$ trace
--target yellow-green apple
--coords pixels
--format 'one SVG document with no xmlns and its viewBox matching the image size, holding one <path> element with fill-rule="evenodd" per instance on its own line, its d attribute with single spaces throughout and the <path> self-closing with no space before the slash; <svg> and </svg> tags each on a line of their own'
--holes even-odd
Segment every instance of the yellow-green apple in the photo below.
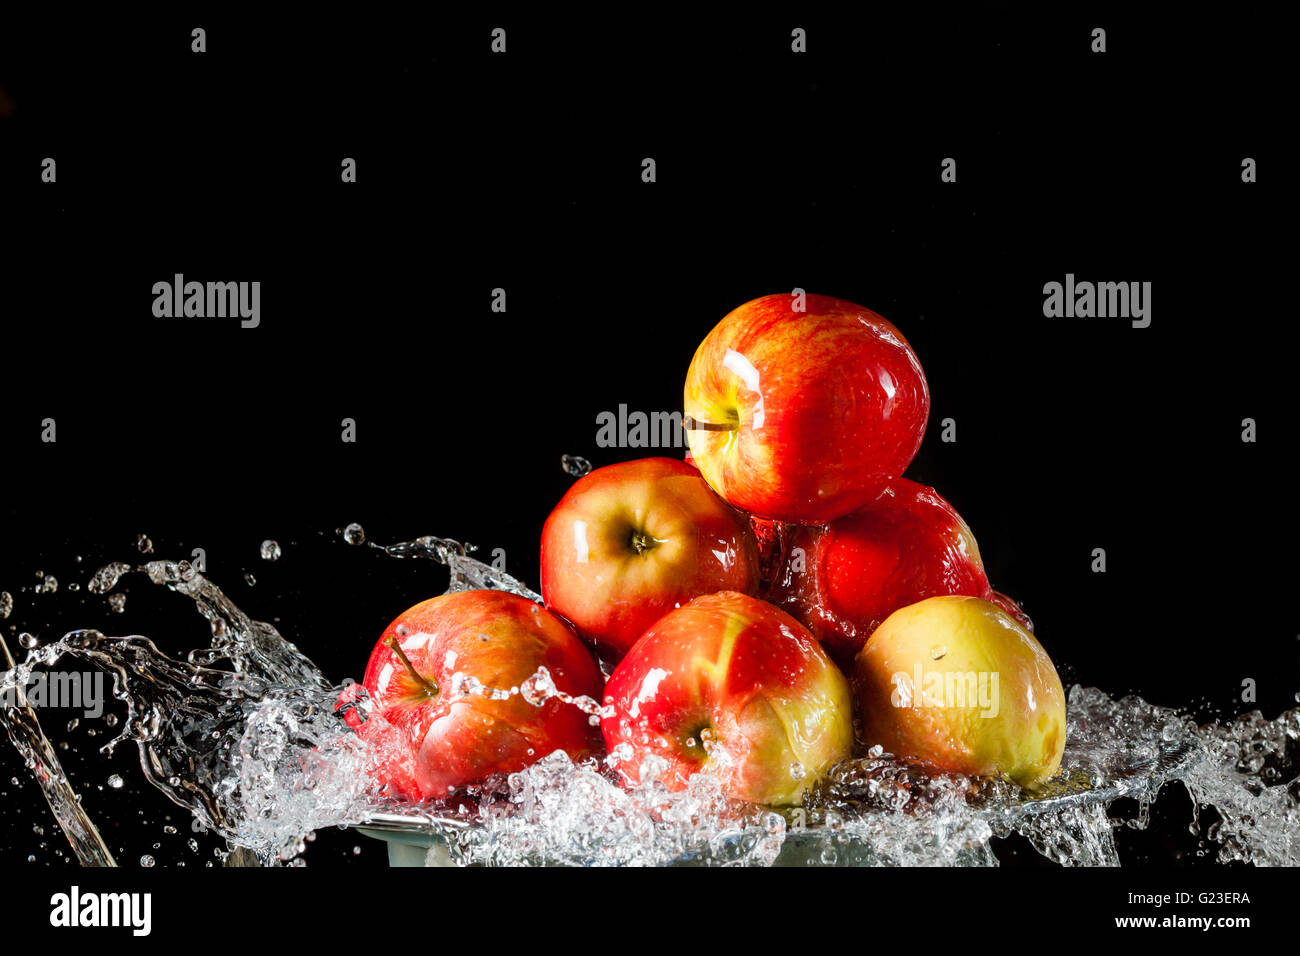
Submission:
<svg viewBox="0 0 1300 956">
<path fill-rule="evenodd" d="M 723 318 L 698 347 L 688 371 L 684 394 L 684 418 L 693 459 L 710 486 L 731 504 L 749 513 L 790 522 L 819 525 L 851 512 L 868 502 L 879 482 L 902 474 L 920 446 L 929 412 L 929 389 L 917 356 L 900 332 L 883 317 L 851 302 L 810 294 L 801 302 L 790 295 L 770 295 L 743 304 Z"/>
<path fill-rule="evenodd" d="M 825 526 L 795 526 L 782 529 L 780 558 L 767 597 L 806 625 L 838 663 L 847 669 L 869 636 L 893 611 L 928 597 L 955 594 L 989 598 L 991 592 L 975 538 L 958 512 L 933 489 L 900 477 L 879 485 L 873 498 L 864 507 Z"/>
<path fill-rule="evenodd" d="M 547 694 L 539 707 L 517 692 L 503 698 L 471 692 L 474 680 L 483 687 L 509 693 L 545 668 L 555 689 L 573 697 L 601 698 L 602 676 L 589 650 L 561 619 L 522 597 L 500 591 L 484 590 L 444 594 L 409 608 L 389 625 L 372 651 L 363 682 L 372 702 L 370 718 L 363 722 L 353 707 L 347 719 L 372 746 L 380 785 L 391 794 L 415 800 L 441 799 L 457 788 L 482 781 L 491 774 L 514 772 L 559 749 L 578 760 L 600 752 L 600 732 L 581 709 Z"/>
<path fill-rule="evenodd" d="M 694 772 L 716 774 L 728 796 L 757 804 L 791 805 L 836 762 L 850 755 L 853 740 L 851 692 L 847 680 L 808 631 L 794 619 L 768 603 L 734 591 L 701 596 L 655 622 L 618 665 L 605 689 L 605 702 L 613 711 L 601 721 L 607 747 L 625 784 L 638 785 L 646 757 L 662 759 L 660 779 L 671 789 L 683 789 Z"/>
<path fill-rule="evenodd" d="M 853 675 L 865 745 L 879 745 L 896 756 L 923 758 L 942 770 L 975 775 L 1004 775 L 1022 786 L 1033 789 L 1059 769 L 1066 738 L 1065 698 L 1060 680 L 1050 658 L 1034 636 L 997 605 L 977 597 L 941 596 L 929 598 L 892 613 L 868 640 L 856 659 Z"/>
<path fill-rule="evenodd" d="M 650 625 L 664 614 L 700 595 L 727 589 L 755 593 L 759 583 L 758 550 L 747 520 L 711 491 L 696 469 L 676 459 L 651 458 L 605 466 L 584 476 L 574 484 L 546 520 L 541 541 L 541 590 L 547 606 L 562 616 L 612 660 L 620 659 Z"/>
</svg>

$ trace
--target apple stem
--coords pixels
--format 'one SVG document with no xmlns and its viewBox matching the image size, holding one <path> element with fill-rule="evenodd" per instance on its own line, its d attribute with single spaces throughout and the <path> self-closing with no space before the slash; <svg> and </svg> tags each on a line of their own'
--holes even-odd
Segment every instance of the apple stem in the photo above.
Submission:
<svg viewBox="0 0 1300 956">
<path fill-rule="evenodd" d="M 727 431 L 739 430 L 739 422 L 718 423 L 704 422 L 687 415 L 683 417 L 682 427 L 686 430 Z"/>
<path fill-rule="evenodd" d="M 396 655 L 412 678 L 421 686 L 430 697 L 435 697 L 439 692 L 438 684 L 434 681 L 419 674 L 405 654 L 395 636 L 390 636 L 386 642 Z"/>
</svg>

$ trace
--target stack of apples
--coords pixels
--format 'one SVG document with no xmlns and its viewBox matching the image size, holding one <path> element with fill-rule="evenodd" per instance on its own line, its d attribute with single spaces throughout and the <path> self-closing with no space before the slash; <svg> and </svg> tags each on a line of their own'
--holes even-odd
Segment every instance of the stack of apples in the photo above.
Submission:
<svg viewBox="0 0 1300 956">
<path fill-rule="evenodd" d="M 923 370 L 907 339 L 883 317 L 852 303 L 828 297 L 770 295 L 728 313 L 700 344 L 689 367 L 684 396 L 689 458 L 648 458 L 602 467 L 579 479 L 548 516 L 540 540 L 543 607 L 502 591 L 445 594 L 409 609 L 389 626 L 374 649 L 364 678 L 372 719 L 353 718 L 360 733 L 376 738 L 379 782 L 388 792 L 415 800 L 442 799 L 495 773 L 514 772 L 559 749 L 578 760 L 602 754 L 625 785 L 636 786 L 648 766 L 667 787 L 680 790 L 694 773 L 712 773 L 735 799 L 771 806 L 795 805 L 837 762 L 875 746 L 942 771 L 1003 776 L 1031 789 L 1057 772 L 1065 741 L 1065 704 L 1060 679 L 1017 604 L 991 588 L 971 529 L 937 491 L 901 477 L 922 443 L 931 401 Z M 490 688 L 520 688 L 543 669 L 556 694 L 473 694 L 452 686 L 457 673 Z M 601 701 L 598 720 L 572 700 Z"/>
</svg>

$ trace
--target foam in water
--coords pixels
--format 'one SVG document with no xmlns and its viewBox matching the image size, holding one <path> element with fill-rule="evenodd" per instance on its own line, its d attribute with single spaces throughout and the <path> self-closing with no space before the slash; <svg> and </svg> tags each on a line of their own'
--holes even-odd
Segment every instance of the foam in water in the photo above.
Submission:
<svg viewBox="0 0 1300 956">
<path fill-rule="evenodd" d="M 175 661 L 142 636 L 113 637 L 93 630 L 72 631 L 54 643 L 28 649 L 26 660 L 0 672 L 0 693 L 24 687 L 35 669 L 51 667 L 65 655 L 107 671 L 128 714 L 109 750 L 126 741 L 136 744 L 145 778 L 200 821 L 266 863 L 294 858 L 321 827 L 371 824 L 420 829 L 456 864 L 567 865 L 996 865 L 991 838 L 1021 833 L 1040 853 L 1065 865 L 1118 865 L 1114 828 L 1145 825 L 1147 809 L 1164 785 L 1177 779 L 1189 790 L 1200 818 L 1219 816 L 1202 834 L 1217 845 L 1220 859 L 1277 865 L 1300 864 L 1300 785 L 1296 765 L 1300 708 L 1269 721 L 1257 712 L 1225 724 L 1197 725 L 1174 711 L 1131 697 L 1115 700 L 1097 689 L 1074 687 L 1069 696 L 1067 749 L 1059 776 L 1033 795 L 1007 782 L 947 774 L 876 751 L 841 763 L 801 806 L 778 812 L 726 800 L 715 777 L 699 773 L 677 794 L 657 782 L 654 765 L 642 766 L 643 786 L 627 792 L 613 780 L 612 767 L 624 754 L 576 765 L 560 751 L 515 774 L 494 778 L 442 804 L 401 805 L 374 792 L 369 771 L 379 757 L 345 726 L 338 701 L 372 719 L 363 689 L 333 684 L 270 624 L 249 619 L 223 592 L 185 562 L 153 561 L 138 567 L 116 562 L 97 571 L 86 590 L 109 595 L 125 574 L 138 574 L 191 600 L 210 628 L 212 643 Z M 114 865 L 29 707 L 4 706 L 0 721 L 34 773 L 81 863 Z M 429 536 L 398 544 L 369 546 L 395 558 L 430 560 L 449 567 L 452 591 L 494 587 L 540 601 L 523 583 L 470 557 L 468 546 Z M 516 688 L 487 688 L 471 674 L 456 674 L 451 693 L 514 696 L 538 705 L 554 697 L 581 708 L 596 722 L 604 713 L 598 701 L 562 695 L 543 670 Z M 1138 817 L 1118 821 L 1111 806 L 1122 796 L 1137 800 Z M 342 537 L 350 544 L 366 543 L 360 525 L 349 525 Z"/>
</svg>

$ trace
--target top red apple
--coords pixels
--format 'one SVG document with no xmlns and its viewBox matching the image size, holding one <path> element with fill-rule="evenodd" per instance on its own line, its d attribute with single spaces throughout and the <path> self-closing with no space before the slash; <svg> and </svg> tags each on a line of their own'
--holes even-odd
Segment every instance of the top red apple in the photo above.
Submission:
<svg viewBox="0 0 1300 956">
<path fill-rule="evenodd" d="M 899 331 L 884 318 L 854 303 L 824 296 L 806 295 L 801 312 L 793 295 L 781 294 L 758 298 L 731 311 L 707 336 L 696 351 L 687 375 L 684 404 L 689 444 L 695 463 L 710 486 L 733 506 L 764 517 L 805 524 L 825 523 L 856 510 L 871 498 L 881 481 L 902 475 L 921 444 L 929 411 L 929 390 L 917 356 Z"/>
</svg>

